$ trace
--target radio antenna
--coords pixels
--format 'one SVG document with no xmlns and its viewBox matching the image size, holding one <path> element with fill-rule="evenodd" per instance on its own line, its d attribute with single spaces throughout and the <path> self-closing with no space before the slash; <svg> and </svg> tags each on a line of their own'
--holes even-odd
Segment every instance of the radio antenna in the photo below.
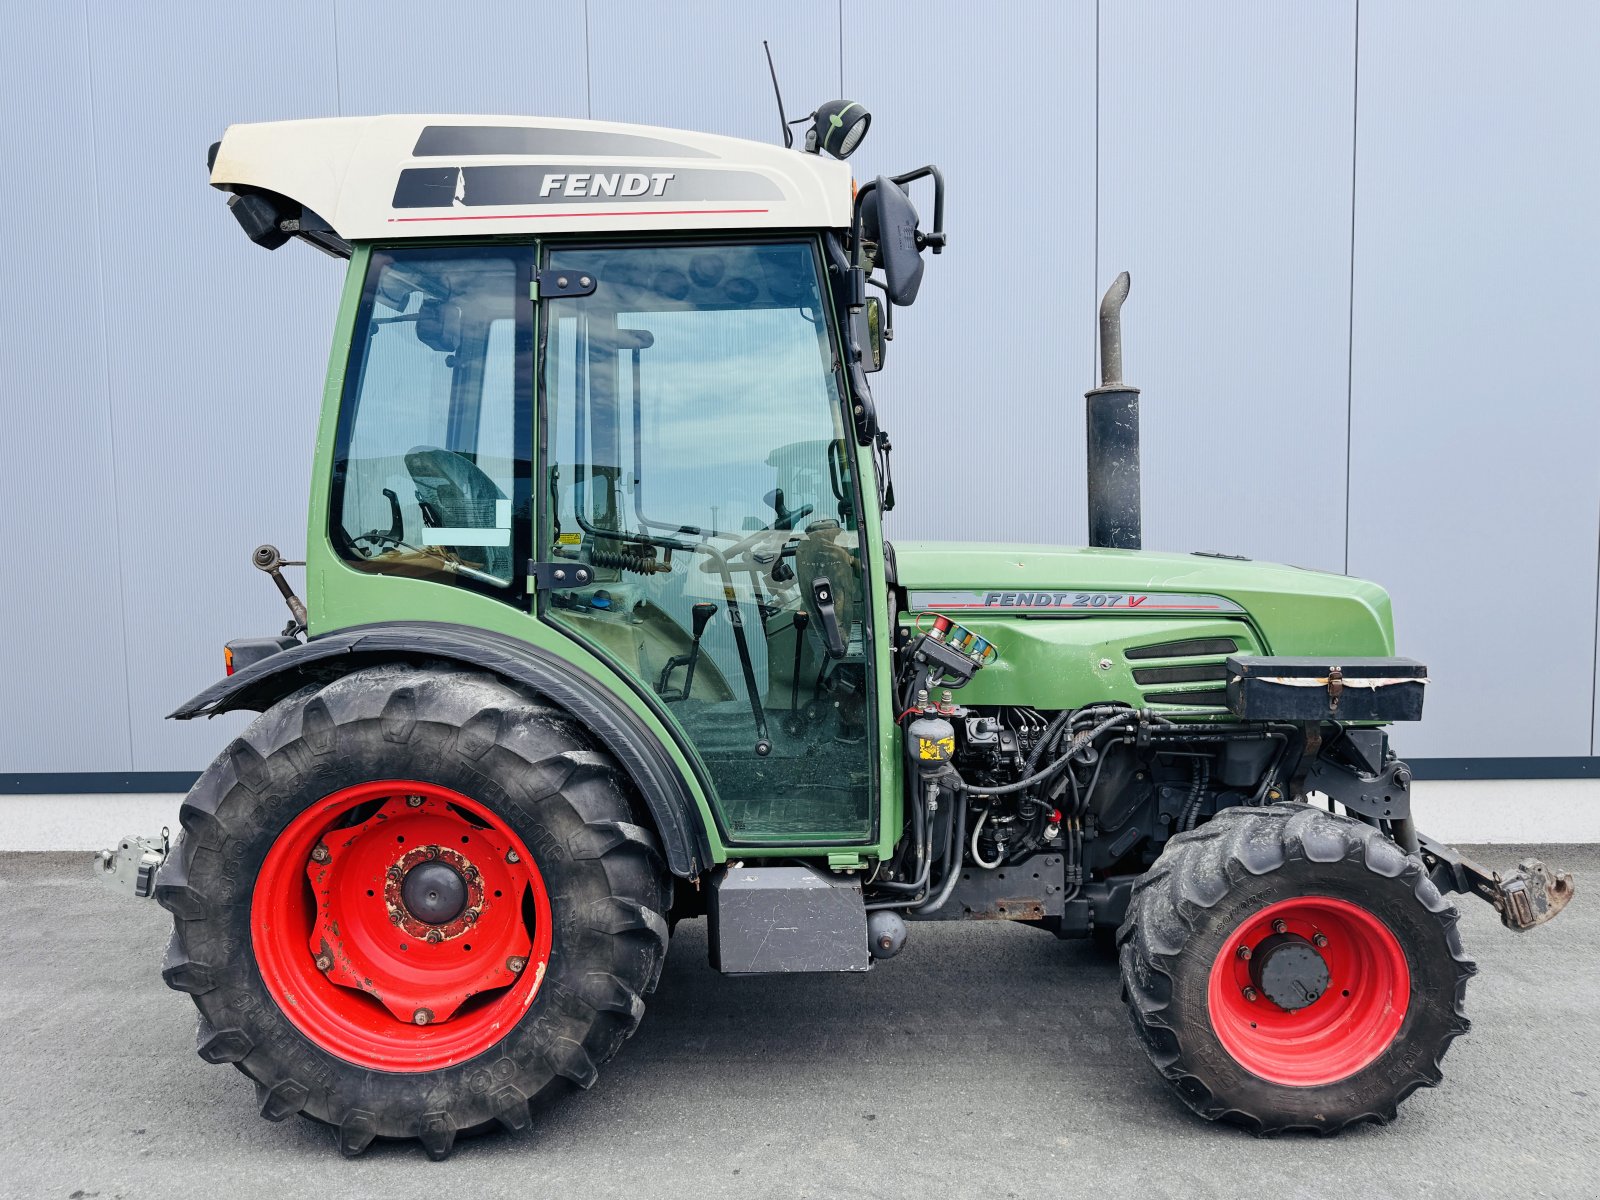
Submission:
<svg viewBox="0 0 1600 1200">
<path fill-rule="evenodd" d="M 790 124 L 787 120 L 773 61 L 768 42 L 764 38 L 763 45 L 768 63 L 780 117 L 780 121 L 785 148 L 793 148 L 793 134 L 790 128 Z"/>
</svg>

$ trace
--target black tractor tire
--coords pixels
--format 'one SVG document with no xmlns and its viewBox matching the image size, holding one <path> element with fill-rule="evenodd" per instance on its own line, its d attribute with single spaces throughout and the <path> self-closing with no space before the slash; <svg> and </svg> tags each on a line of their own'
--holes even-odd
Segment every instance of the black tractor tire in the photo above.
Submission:
<svg viewBox="0 0 1600 1200">
<path fill-rule="evenodd" d="M 181 833 L 157 880 L 156 898 L 175 918 L 162 976 L 171 987 L 190 994 L 200 1012 L 196 1050 L 205 1061 L 232 1064 L 255 1082 L 261 1116 L 276 1122 L 299 1113 L 334 1127 L 341 1152 L 352 1157 L 377 1138 L 418 1139 L 434 1160 L 448 1156 L 457 1136 L 499 1126 L 516 1132 L 530 1127 L 530 1101 L 564 1081 L 586 1088 L 635 1029 L 664 963 L 673 883 L 627 777 L 570 716 L 496 677 L 450 666 L 395 663 L 360 669 L 320 687 L 303 688 L 260 715 L 200 777 L 180 809 Z M 528 847 L 548 893 L 552 918 L 548 966 L 529 1007 L 500 1041 L 469 1058 L 427 1071 L 385 1071 L 357 1065 L 319 1045 L 289 1019 L 264 983 L 252 937 L 252 887 L 273 842 L 308 806 L 345 788 L 392 778 L 449 788 L 486 808 Z"/>
<path fill-rule="evenodd" d="M 1156 1067 L 1188 1107 L 1206 1119 L 1234 1122 L 1262 1136 L 1303 1129 L 1327 1136 L 1365 1121 L 1384 1124 L 1395 1118 L 1398 1104 L 1418 1088 L 1440 1083 L 1442 1057 L 1452 1041 L 1470 1028 L 1462 1007 L 1467 983 L 1477 968 L 1462 952 L 1455 907 L 1443 899 L 1418 859 L 1408 855 L 1374 827 L 1300 803 L 1225 809 L 1200 829 L 1175 836 L 1149 871 L 1137 881 L 1119 940 L 1123 993 L 1136 1031 Z M 1232 941 L 1266 907 L 1303 898 L 1354 905 L 1386 926 L 1409 972 L 1409 999 L 1397 1031 L 1374 1059 L 1345 1077 L 1297 1085 L 1265 1078 L 1242 1065 L 1220 1040 L 1208 990 L 1214 965 L 1247 957 Z M 1246 1001 L 1266 1007 L 1268 999 L 1240 992 Z"/>
</svg>

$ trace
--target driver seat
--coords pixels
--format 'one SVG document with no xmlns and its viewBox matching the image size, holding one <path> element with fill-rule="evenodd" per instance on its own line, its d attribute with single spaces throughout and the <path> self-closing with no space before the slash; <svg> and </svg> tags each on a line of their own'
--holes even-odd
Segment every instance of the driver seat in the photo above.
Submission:
<svg viewBox="0 0 1600 1200">
<path fill-rule="evenodd" d="M 425 527 L 444 529 L 496 529 L 496 503 L 506 499 L 505 493 L 475 463 L 458 453 L 431 446 L 417 446 L 405 454 L 405 463 L 414 485 L 417 503 L 422 514 Z M 466 564 L 501 579 L 510 579 L 512 550 L 507 546 L 443 546 Z"/>
</svg>

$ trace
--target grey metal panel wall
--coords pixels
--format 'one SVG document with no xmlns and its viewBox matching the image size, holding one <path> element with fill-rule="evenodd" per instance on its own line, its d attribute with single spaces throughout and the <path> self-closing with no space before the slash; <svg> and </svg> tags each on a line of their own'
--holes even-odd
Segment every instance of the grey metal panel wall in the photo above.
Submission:
<svg viewBox="0 0 1600 1200">
<path fill-rule="evenodd" d="M 1143 389 L 1145 546 L 1158 550 L 1215 550 L 1333 570 L 1344 567 L 1344 512 L 1355 11 L 1353 1 L 1315 4 L 1100 5 L 1099 270 L 1102 286 L 1122 268 L 1132 271 L 1133 289 L 1125 311 L 1125 376 Z"/>
<path fill-rule="evenodd" d="M 1427 720 L 1407 738 L 1408 752 L 1429 755 L 1583 755 L 1593 753 L 1597 512 L 1600 508 L 1600 338 L 1599 275 L 1600 168 L 1590 154 L 1600 93 L 1592 52 L 1600 42 L 1600 11 L 1585 3 L 1546 6 L 1535 21 L 1516 5 L 1481 3 L 1452 6 L 1447 20 L 1428 8 L 1368 4 L 1361 13 L 1355 291 L 1350 568 L 1392 589 L 1402 648 L 1433 666 Z"/>
<path fill-rule="evenodd" d="M 437 4 L 383 0 L 337 0 L 336 11 L 340 113 L 350 115 L 403 112 L 508 114 L 527 113 L 573 117 L 586 117 L 586 67 L 583 0 L 535 4 L 506 0 Z"/>
<path fill-rule="evenodd" d="M 1010 4 L 989 19 L 961 0 L 856 8 L 846 31 L 844 91 L 874 112 L 874 124 L 854 162 L 860 181 L 936 162 L 947 174 L 950 248 L 928 264 L 917 306 L 901 315 L 884 372 L 872 378 L 883 422 L 894 438 L 898 507 L 887 520 L 890 536 L 1079 543 L 1085 538 L 1083 392 L 1093 375 L 1094 242 L 1095 20 L 1091 5 Z M 926 228 L 932 216 L 931 187 L 925 181 L 912 187 Z"/>
<path fill-rule="evenodd" d="M 768 141 L 777 139 L 779 122 L 761 41 L 769 39 L 791 116 L 801 116 L 822 100 L 835 96 L 839 88 L 839 8 L 833 3 L 750 4 L 744 0 L 717 0 L 667 8 L 650 0 L 606 0 L 588 5 L 589 67 L 593 118 L 678 127 Z"/>
<path fill-rule="evenodd" d="M 221 644 L 232 635 L 275 631 L 288 616 L 268 581 L 248 566 L 248 553 L 257 542 L 273 541 L 291 557 L 302 557 L 310 460 L 341 264 L 296 244 L 269 255 L 248 243 L 206 178 L 206 150 L 229 122 L 322 115 L 336 110 L 332 45 L 304 34 L 323 19 L 317 0 L 301 0 L 274 8 L 272 20 L 245 22 L 233 9 L 96 6 L 89 30 L 105 287 L 85 297 L 104 304 L 110 364 L 109 385 L 117 461 L 116 509 L 125 620 L 129 631 L 127 696 L 134 734 L 133 770 L 194 769 L 209 760 L 226 736 L 216 725 L 164 722 L 163 715 L 221 673 Z M 73 755 L 59 769 L 79 766 Z"/>
<path fill-rule="evenodd" d="M 6 214 L 0 225 L 0 252 L 6 271 L 0 308 L 5 348 L 0 398 L 5 422 L 4 500 L 0 507 L 6 635 L 0 641 L 0 771 L 128 770 L 131 763 L 117 551 L 118 524 L 102 318 L 91 90 L 84 16 L 80 6 L 34 5 L 12 11 L 0 42 L 0 100 L 7 117 L 0 125 L 0 159 L 7 163 Z"/>
<path fill-rule="evenodd" d="M 771 38 L 792 116 L 841 91 L 868 104 L 877 122 L 855 164 L 858 179 L 936 161 L 950 174 L 950 252 L 936 259 L 875 383 L 900 468 L 890 534 L 1074 542 L 1084 539 L 1082 391 L 1094 378 L 1093 306 L 1112 274 L 1131 268 L 1127 373 L 1145 389 L 1147 545 L 1216 549 L 1343 569 L 1381 580 L 1393 590 L 1403 650 L 1429 660 L 1437 679 L 1423 729 L 1404 731 L 1408 755 L 1596 753 L 1597 592 L 1600 276 L 1600 169 L 1585 157 L 1600 92 L 1589 58 L 1600 16 L 1578 2 L 1527 14 L 1505 0 L 1435 10 L 1372 4 L 1361 8 L 1358 69 L 1354 0 L 1315 6 L 1062 4 L 749 5 L 728 0 L 675 9 L 637 1 L 434 6 L 288 0 L 269 22 L 243 22 L 232 9 L 132 9 L 95 2 L 17 10 L 0 45 L 0 93 L 9 103 L 0 146 L 15 172 L 0 235 L 13 286 L 0 290 L 9 500 L 0 509 L 11 637 L 0 643 L 0 771 L 194 770 L 211 758 L 228 729 L 162 722 L 161 713 L 214 677 L 225 637 L 280 627 L 282 606 L 244 557 L 262 539 L 299 556 L 309 463 L 340 265 L 295 244 L 269 257 L 246 242 L 203 177 L 204 150 L 228 122 L 383 110 L 542 112 L 677 125 L 772 140 L 777 126 L 759 40 Z"/>
</svg>

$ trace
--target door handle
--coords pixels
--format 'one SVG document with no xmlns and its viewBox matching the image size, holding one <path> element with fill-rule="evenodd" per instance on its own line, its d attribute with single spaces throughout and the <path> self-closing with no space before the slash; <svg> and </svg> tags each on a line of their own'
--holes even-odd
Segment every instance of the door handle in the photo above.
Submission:
<svg viewBox="0 0 1600 1200">
<path fill-rule="evenodd" d="M 842 659 L 846 652 L 846 647 L 839 625 L 835 607 L 833 586 L 827 578 L 818 576 L 811 583 L 812 598 L 821 625 L 827 656 L 833 659 Z"/>
</svg>

